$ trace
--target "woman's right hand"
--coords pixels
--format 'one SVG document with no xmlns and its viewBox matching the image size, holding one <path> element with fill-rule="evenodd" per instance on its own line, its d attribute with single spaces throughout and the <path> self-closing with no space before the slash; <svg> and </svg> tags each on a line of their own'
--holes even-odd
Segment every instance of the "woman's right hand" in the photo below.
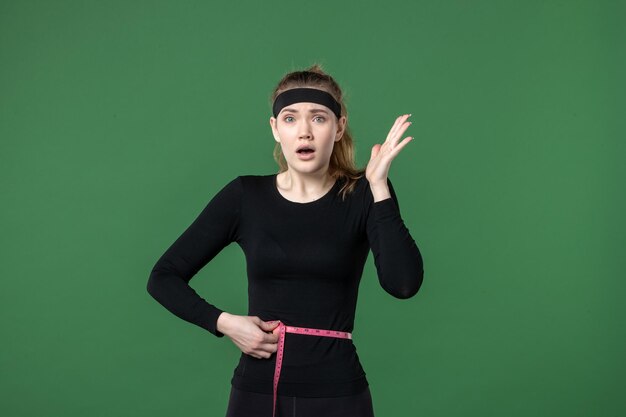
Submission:
<svg viewBox="0 0 626 417">
<path fill-rule="evenodd" d="M 233 342 L 242 352 L 258 359 L 266 358 L 270 358 L 273 353 L 277 351 L 277 347 L 279 336 L 278 321 L 272 322 L 267 322 L 262 320 L 256 316 L 243 316 L 222 312 L 218 318 L 217 325 L 217 330 L 229 337 Z"/>
</svg>

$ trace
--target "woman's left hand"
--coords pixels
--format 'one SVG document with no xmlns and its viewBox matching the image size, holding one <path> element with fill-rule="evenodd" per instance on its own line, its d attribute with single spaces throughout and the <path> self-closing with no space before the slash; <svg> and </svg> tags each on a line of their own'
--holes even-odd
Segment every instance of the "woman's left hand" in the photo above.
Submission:
<svg viewBox="0 0 626 417">
<path fill-rule="evenodd" d="M 399 143 L 400 138 L 412 122 L 406 122 L 410 114 L 406 114 L 398 117 L 387 136 L 386 141 L 382 144 L 375 144 L 371 150 L 371 157 L 366 169 L 366 177 L 371 185 L 383 184 L 386 188 L 388 174 L 391 162 L 404 147 L 408 143 L 414 138 L 412 137 L 407 137 Z"/>
</svg>

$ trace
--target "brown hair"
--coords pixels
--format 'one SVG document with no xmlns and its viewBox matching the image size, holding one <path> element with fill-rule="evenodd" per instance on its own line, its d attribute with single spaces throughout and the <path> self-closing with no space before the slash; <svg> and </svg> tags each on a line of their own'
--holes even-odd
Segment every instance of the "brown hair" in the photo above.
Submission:
<svg viewBox="0 0 626 417">
<path fill-rule="evenodd" d="M 344 200 L 347 194 L 353 191 L 358 179 L 364 176 L 365 169 L 356 167 L 354 157 L 354 141 L 348 125 L 347 110 L 343 98 L 343 93 L 337 82 L 321 68 L 320 64 L 315 64 L 303 71 L 294 71 L 286 74 L 279 82 L 271 95 L 269 104 L 271 109 L 275 99 L 280 93 L 293 88 L 304 87 L 318 88 L 327 92 L 333 96 L 341 106 L 341 114 L 346 117 L 346 124 L 344 132 L 340 140 L 334 144 L 329 164 L 329 175 L 337 180 L 346 179 L 345 183 L 339 192 Z M 279 173 L 286 171 L 288 166 L 281 149 L 280 143 L 276 142 L 272 156 L 279 166 Z"/>
</svg>

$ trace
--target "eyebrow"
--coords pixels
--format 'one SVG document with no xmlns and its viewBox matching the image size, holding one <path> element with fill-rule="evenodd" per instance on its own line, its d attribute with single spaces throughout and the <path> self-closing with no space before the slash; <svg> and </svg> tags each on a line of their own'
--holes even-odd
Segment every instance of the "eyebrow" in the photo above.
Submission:
<svg viewBox="0 0 626 417">
<path fill-rule="evenodd" d="M 329 113 L 325 110 L 321 109 L 313 109 L 308 111 L 310 112 L 308 113 L 323 113 L 327 114 Z M 289 112 L 298 113 L 298 110 L 291 108 L 286 108 L 282 110 L 284 111 L 282 112 Z"/>
</svg>

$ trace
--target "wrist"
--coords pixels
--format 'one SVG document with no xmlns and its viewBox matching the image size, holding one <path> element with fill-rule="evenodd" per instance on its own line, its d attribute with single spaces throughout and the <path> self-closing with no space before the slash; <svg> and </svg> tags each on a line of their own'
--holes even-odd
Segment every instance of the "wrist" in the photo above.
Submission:
<svg viewBox="0 0 626 417">
<path fill-rule="evenodd" d="M 374 199 L 374 203 L 391 197 L 390 191 L 388 186 L 385 182 L 380 184 L 370 184 L 370 188 Z"/>
<path fill-rule="evenodd" d="M 227 334 L 229 330 L 229 324 L 232 316 L 230 313 L 223 311 L 219 316 L 217 320 L 216 327 L 216 329 L 220 332 L 224 334 Z"/>
</svg>

